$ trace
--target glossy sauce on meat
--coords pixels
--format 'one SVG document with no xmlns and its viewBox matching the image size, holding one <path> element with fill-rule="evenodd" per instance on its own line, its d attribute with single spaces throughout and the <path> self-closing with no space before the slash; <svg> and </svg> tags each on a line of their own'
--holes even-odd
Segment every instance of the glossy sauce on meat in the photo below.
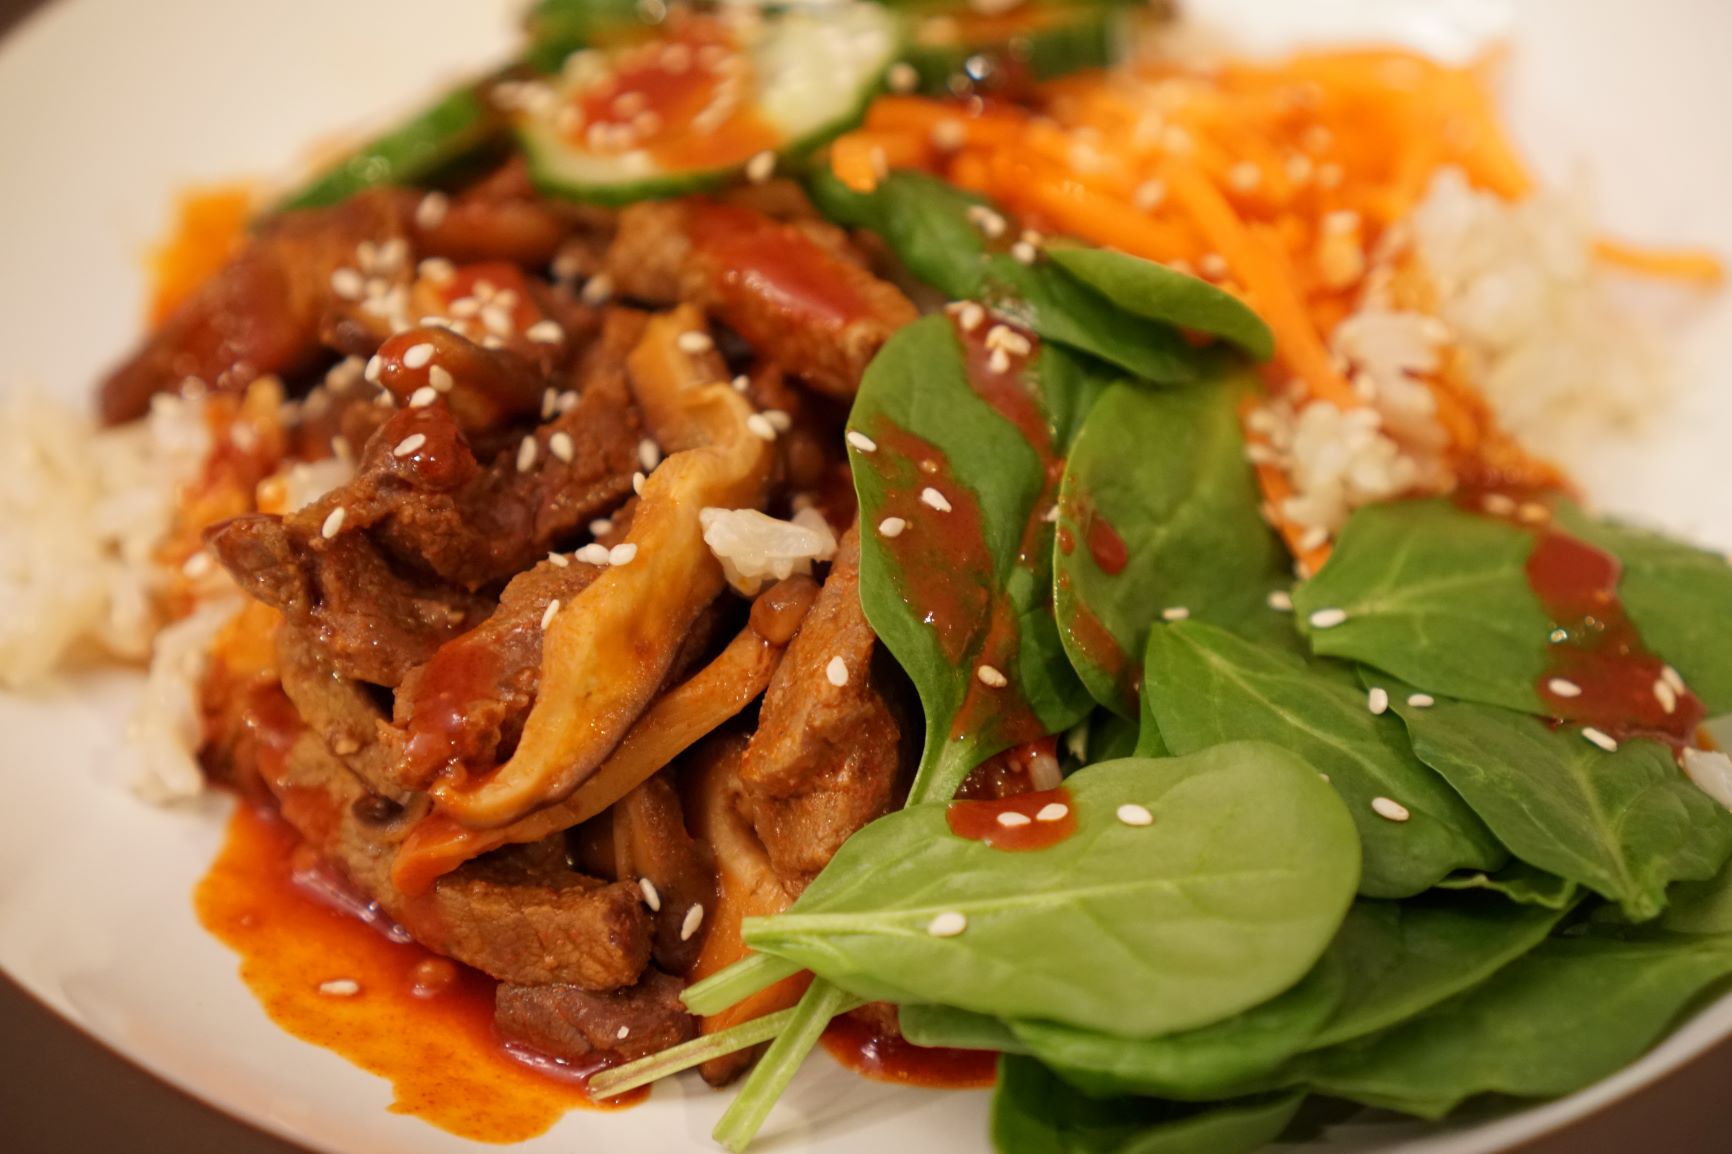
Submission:
<svg viewBox="0 0 1732 1154">
<path fill-rule="evenodd" d="M 996 1081 L 997 1052 L 916 1046 L 897 1036 L 880 1033 L 871 1024 L 851 1015 L 844 1015 L 832 1021 L 822 1037 L 823 1047 L 834 1059 L 853 1072 L 877 1081 L 939 1089 L 989 1089 Z"/>
<path fill-rule="evenodd" d="M 241 956 L 240 974 L 273 1021 L 296 1037 L 331 1050 L 393 1084 L 393 1112 L 410 1114 L 463 1138 L 494 1143 L 520 1142 L 544 1132 L 570 1109 L 596 1106 L 582 1088 L 588 1071 L 508 1050 L 494 1031 L 494 981 L 373 926 L 329 900 L 341 887 L 306 885 L 307 878 L 329 877 L 315 870 L 296 881 L 297 838 L 285 821 L 244 803 L 236 807 L 223 849 L 196 891 L 195 905 L 202 926 Z M 359 984 L 353 996 L 320 992 L 321 983 L 347 980 Z M 642 1092 L 606 1104 L 609 1108 L 642 1100 Z"/>
<path fill-rule="evenodd" d="M 717 204 L 698 204 L 691 207 L 690 232 L 694 247 L 718 269 L 722 296 L 746 304 L 759 300 L 790 319 L 790 324 L 811 323 L 830 330 L 874 315 L 873 303 L 856 291 L 852 281 L 832 274 L 835 258 L 798 229 L 742 208 Z"/>
</svg>

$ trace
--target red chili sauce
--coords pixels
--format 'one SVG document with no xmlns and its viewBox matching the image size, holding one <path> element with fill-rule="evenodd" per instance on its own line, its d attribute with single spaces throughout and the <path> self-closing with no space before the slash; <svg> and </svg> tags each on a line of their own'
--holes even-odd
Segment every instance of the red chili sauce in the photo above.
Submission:
<svg viewBox="0 0 1732 1154">
<path fill-rule="evenodd" d="M 952 801 L 947 807 L 946 818 L 951 832 L 957 836 L 978 841 L 992 848 L 1008 852 L 1022 852 L 1046 849 L 1063 841 L 1076 831 L 1076 819 L 1069 793 L 1063 786 L 1054 789 L 1031 792 L 998 799 Z"/>
<path fill-rule="evenodd" d="M 871 1080 L 939 1089 L 976 1089 L 992 1087 L 996 1079 L 997 1052 L 917 1046 L 900 1037 L 883 1033 L 857 1015 L 844 1015 L 832 1021 L 821 1039 L 825 1050 L 843 1066 Z"/>
</svg>

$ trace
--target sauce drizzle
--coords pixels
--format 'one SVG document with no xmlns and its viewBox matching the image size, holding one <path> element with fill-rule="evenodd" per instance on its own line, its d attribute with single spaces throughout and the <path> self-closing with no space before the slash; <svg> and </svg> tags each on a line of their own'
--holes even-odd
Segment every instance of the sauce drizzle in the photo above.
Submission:
<svg viewBox="0 0 1732 1154">
<path fill-rule="evenodd" d="M 946 818 L 951 832 L 959 837 L 981 842 L 991 848 L 1007 852 L 1023 852 L 1041 850 L 1058 844 L 1073 834 L 1078 826 L 1068 790 L 1061 786 L 1055 789 L 1024 793 L 997 799 L 952 801 L 947 805 Z M 1061 807 L 1064 813 L 1056 818 L 1042 819 L 1042 812 L 1056 813 Z M 1005 824 L 1006 815 L 1012 815 L 1013 824 Z"/>
<path fill-rule="evenodd" d="M 821 1039 L 825 1050 L 844 1067 L 871 1080 L 939 1089 L 989 1089 L 996 1081 L 997 1053 L 990 1051 L 917 1046 L 896 1035 L 883 1033 L 853 1014 L 834 1018 Z"/>
</svg>

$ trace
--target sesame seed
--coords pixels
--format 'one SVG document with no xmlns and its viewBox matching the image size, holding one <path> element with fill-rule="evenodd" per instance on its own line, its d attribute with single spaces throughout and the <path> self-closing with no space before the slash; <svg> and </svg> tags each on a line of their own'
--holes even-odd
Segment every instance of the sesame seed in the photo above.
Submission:
<svg viewBox="0 0 1732 1154">
<path fill-rule="evenodd" d="M 554 432 L 548 441 L 548 448 L 551 454 L 562 462 L 570 464 L 573 460 L 575 455 L 574 444 L 569 434 L 563 431 Z"/>
<path fill-rule="evenodd" d="M 182 565 L 181 571 L 184 576 L 190 579 L 197 579 L 211 572 L 215 566 L 214 560 L 207 552 L 199 551 L 189 556 Z"/>
<path fill-rule="evenodd" d="M 1117 807 L 1116 814 L 1119 821 L 1127 825 L 1137 827 L 1144 827 L 1152 824 L 1153 816 L 1150 810 L 1140 804 L 1126 803 Z"/>
<path fill-rule="evenodd" d="M 1344 179 L 1344 170 L 1339 163 L 1330 162 L 1320 166 L 1317 172 L 1317 183 L 1326 190 L 1338 187 Z"/>
<path fill-rule="evenodd" d="M 831 685 L 838 687 L 847 686 L 849 679 L 849 673 L 845 660 L 840 656 L 833 656 L 827 664 L 825 670 L 826 678 Z"/>
<path fill-rule="evenodd" d="M 1166 187 L 1163 181 L 1152 179 L 1138 186 L 1133 193 L 1133 202 L 1138 209 L 1145 212 L 1150 212 L 1159 207 L 1166 197 Z"/>
<path fill-rule="evenodd" d="M 1367 706 L 1371 714 L 1381 716 L 1387 712 L 1390 702 L 1388 691 L 1381 687 L 1372 687 L 1367 693 Z"/>
<path fill-rule="evenodd" d="M 514 320 L 512 312 L 507 308 L 498 304 L 488 304 L 481 309 L 480 318 L 488 333 L 482 342 L 484 347 L 501 347 L 487 343 L 492 339 L 506 337 L 514 331 Z"/>
<path fill-rule="evenodd" d="M 418 227 L 430 230 L 438 227 L 444 220 L 449 208 L 449 198 L 441 192 L 434 191 L 426 194 L 418 204 L 415 213 L 415 221 Z"/>
<path fill-rule="evenodd" d="M 1406 822 L 1411 815 L 1407 807 L 1389 798 L 1380 796 L 1373 799 L 1370 806 L 1379 816 L 1394 822 Z"/>
<path fill-rule="evenodd" d="M 428 440 L 425 434 L 417 432 L 409 435 L 399 442 L 393 449 L 393 455 L 398 458 L 408 457 L 424 446 Z"/>
<path fill-rule="evenodd" d="M 599 518 L 589 522 L 588 529 L 592 536 L 599 537 L 611 533 L 614 527 L 614 522 L 607 518 Z"/>
<path fill-rule="evenodd" d="M 768 180 L 774 173 L 777 158 L 773 151 L 765 150 L 754 155 L 747 163 L 745 169 L 746 176 L 751 183 L 761 184 Z"/>
<path fill-rule="evenodd" d="M 988 370 L 995 374 L 1003 374 L 1008 372 L 1010 368 L 1010 355 L 1004 348 L 996 348 L 991 351 L 988 360 Z"/>
<path fill-rule="evenodd" d="M 546 559 L 549 563 L 558 568 L 565 568 L 569 567 L 570 559 L 561 553 L 555 552 L 550 552 Z"/>
<path fill-rule="evenodd" d="M 997 815 L 996 820 L 997 824 L 1006 828 L 1014 828 L 1026 826 L 1032 824 L 1032 819 L 1024 814 L 1012 811 L 1006 811 Z"/>
<path fill-rule="evenodd" d="M 630 1028 L 628 1025 L 621 1025 L 615 1035 L 617 1040 L 623 1040 L 630 1036 Z"/>
<path fill-rule="evenodd" d="M 1162 609 L 1161 616 L 1164 621 L 1173 622 L 1189 619 L 1190 613 L 1188 607 L 1176 606 Z"/>
<path fill-rule="evenodd" d="M 652 912 L 659 912 L 661 908 L 661 900 L 658 889 L 648 877 L 640 877 L 638 885 L 645 903 Z"/>
<path fill-rule="evenodd" d="M 436 257 L 422 260 L 417 267 L 418 275 L 436 284 L 448 284 L 455 276 L 455 264 L 446 258 Z"/>
<path fill-rule="evenodd" d="M 1301 534 L 1296 544 L 1300 552 L 1309 553 L 1322 547 L 1329 539 L 1328 530 L 1323 526 L 1317 525 L 1311 527 Z"/>
<path fill-rule="evenodd" d="M 516 457 L 516 468 L 519 473 L 526 473 L 533 467 L 537 459 L 539 447 L 536 439 L 532 436 L 525 436 L 520 443 Z"/>
<path fill-rule="evenodd" d="M 983 684 L 992 688 L 1001 688 L 1008 685 L 1008 680 L 1004 673 L 989 664 L 981 664 L 976 671 L 977 679 Z"/>
<path fill-rule="evenodd" d="M 347 267 L 340 267 L 331 274 L 330 283 L 333 291 L 338 297 L 348 300 L 358 300 L 365 290 L 365 279 L 357 270 Z"/>
<path fill-rule="evenodd" d="M 640 439 L 637 449 L 637 454 L 640 465 L 645 472 L 652 471 L 662 461 L 662 454 L 659 445 L 651 438 Z"/>
<path fill-rule="evenodd" d="M 367 361 L 363 375 L 365 380 L 370 383 L 378 384 L 381 379 L 384 366 L 383 358 L 376 353 Z"/>
<path fill-rule="evenodd" d="M 892 92 L 903 94 L 913 91 L 918 83 L 918 73 L 913 66 L 905 62 L 897 62 L 891 66 L 886 75 L 887 83 Z"/>
<path fill-rule="evenodd" d="M 1553 695 L 1564 698 L 1577 698 L 1583 693 L 1582 688 L 1574 682 L 1564 678 L 1551 678 L 1547 683 L 1547 688 Z"/>
<path fill-rule="evenodd" d="M 401 360 L 404 367 L 411 369 L 422 369 L 431 363 L 435 351 L 432 343 L 422 342 L 413 345 L 402 354 Z"/>
<path fill-rule="evenodd" d="M 739 392 L 744 393 L 748 391 L 750 386 L 750 379 L 744 374 L 739 374 L 734 377 L 732 383 L 735 390 Z"/>
<path fill-rule="evenodd" d="M 1406 698 L 1407 705 L 1414 708 L 1429 708 L 1435 704 L 1435 698 L 1431 695 L 1423 693 L 1413 693 Z"/>
<path fill-rule="evenodd" d="M 429 386 L 439 393 L 449 392 L 454 386 L 454 379 L 451 373 L 442 366 L 436 364 L 429 367 L 428 372 Z"/>
<path fill-rule="evenodd" d="M 1616 752 L 1619 747 L 1618 742 L 1607 734 L 1594 727 L 1585 727 L 1582 731 L 1582 736 L 1594 745 L 1607 752 Z"/>
<path fill-rule="evenodd" d="M 956 911 L 945 911 L 933 917 L 926 927 L 927 932 L 930 936 L 942 938 L 958 936 L 966 930 L 968 922 L 965 915 Z"/>
<path fill-rule="evenodd" d="M 345 464 L 353 464 L 354 454 L 352 447 L 348 439 L 340 434 L 332 436 L 331 447 L 333 454 L 337 459 Z"/>
<path fill-rule="evenodd" d="M 1666 714 L 1670 715 L 1675 712 L 1677 705 L 1677 692 L 1662 678 L 1655 681 L 1653 685 L 1653 694 Z"/>
<path fill-rule="evenodd" d="M 541 630 L 546 630 L 557 614 L 561 606 L 560 600 L 556 598 L 548 603 L 541 618 L 540 624 Z"/>
<path fill-rule="evenodd" d="M 1016 261 L 1025 265 L 1033 265 L 1038 258 L 1038 249 L 1027 241 L 1020 240 L 1011 246 L 1011 255 Z"/>
<path fill-rule="evenodd" d="M 318 988 L 319 992 L 326 995 L 340 997 L 352 997 L 360 993 L 360 986 L 358 982 L 352 979 L 335 979 L 322 982 Z"/>
<path fill-rule="evenodd" d="M 634 494 L 641 496 L 647 479 L 646 475 L 641 472 L 634 472 L 632 478 L 632 485 Z M 748 427 L 750 423 L 748 420 Z"/>
<path fill-rule="evenodd" d="M 984 307 L 975 302 L 960 302 L 956 309 L 956 314 L 959 327 L 966 333 L 970 333 L 976 330 L 985 319 L 986 315 Z"/>
<path fill-rule="evenodd" d="M 770 425 L 780 433 L 789 431 L 792 426 L 792 419 L 790 414 L 783 410 L 777 409 L 768 409 L 763 411 L 763 415 Z"/>
<path fill-rule="evenodd" d="M 637 555 L 639 547 L 635 542 L 625 542 L 614 546 L 608 551 L 608 561 L 611 566 L 623 566 L 632 562 Z"/>
<path fill-rule="evenodd" d="M 934 146 L 943 151 L 953 151 L 962 147 L 967 141 L 967 130 L 960 120 L 947 119 L 939 122 L 933 126 L 930 137 Z"/>
<path fill-rule="evenodd" d="M 321 527 L 321 536 L 327 540 L 334 539 L 341 530 L 346 518 L 346 508 L 339 506 L 331 511 L 324 520 Z"/>
<path fill-rule="evenodd" d="M 1036 821 L 1047 823 L 1059 821 L 1065 818 L 1070 813 L 1068 805 L 1055 802 L 1044 805 L 1036 814 Z"/>
<path fill-rule="evenodd" d="M 574 552 L 573 557 L 581 563 L 596 566 L 608 564 L 609 554 L 608 547 L 599 543 L 591 543 L 583 546 Z"/>
<path fill-rule="evenodd" d="M 952 505 L 942 492 L 935 488 L 928 486 L 923 489 L 919 498 L 921 503 L 937 511 L 947 513 L 952 511 Z"/>
<path fill-rule="evenodd" d="M 704 908 L 702 904 L 695 904 L 687 910 L 682 922 L 680 932 L 680 938 L 682 942 L 690 940 L 697 932 L 701 926 L 704 918 Z"/>
<path fill-rule="evenodd" d="M 877 445 L 875 441 L 865 434 L 854 430 L 849 430 L 846 434 L 846 440 L 848 444 L 860 452 L 869 453 L 876 451 Z"/>
<path fill-rule="evenodd" d="M 1322 220 L 1322 228 L 1325 233 L 1335 235 L 1345 235 L 1359 231 L 1363 220 L 1358 212 L 1351 210 L 1340 210 L 1327 213 Z"/>
<path fill-rule="evenodd" d="M 879 533 L 885 538 L 893 539 L 899 536 L 907 526 L 906 520 L 900 517 L 891 516 L 883 519 L 878 526 Z"/>
<path fill-rule="evenodd" d="M 713 349 L 714 345 L 713 339 L 706 333 L 699 331 L 693 330 L 680 333 L 676 340 L 676 347 L 681 351 L 691 355 L 697 355 L 705 353 Z"/>
<path fill-rule="evenodd" d="M 1002 215 L 983 205 L 972 205 L 966 211 L 966 217 L 976 228 L 989 238 L 1000 238 L 1008 228 L 1008 223 Z"/>
<path fill-rule="evenodd" d="M 1327 629 L 1335 627 L 1346 621 L 1348 616 L 1345 610 L 1338 608 L 1326 608 L 1317 610 L 1310 614 L 1308 619 L 1311 626 L 1317 629 Z"/>
<path fill-rule="evenodd" d="M 1228 263 L 1220 253 L 1208 252 L 1199 258 L 1198 267 L 1205 277 L 1218 280 L 1227 276 L 1230 270 Z"/>
<path fill-rule="evenodd" d="M 747 417 L 745 423 L 747 430 L 760 439 L 767 442 L 773 442 L 776 438 L 776 430 L 769 420 L 761 413 L 754 413 Z"/>
<path fill-rule="evenodd" d="M 613 281 L 607 273 L 599 273 L 588 280 L 580 292 L 580 298 L 583 303 L 590 306 L 598 306 L 609 300 L 613 293 Z"/>
<path fill-rule="evenodd" d="M 557 344 L 563 341 L 565 333 L 558 323 L 550 319 L 545 319 L 532 324 L 525 332 L 525 336 L 534 343 Z"/>
<path fill-rule="evenodd" d="M 1550 510 L 1543 504 L 1536 502 L 1528 502 L 1520 505 L 1517 515 L 1522 522 L 1529 524 L 1540 524 L 1550 519 Z"/>
<path fill-rule="evenodd" d="M 1676 692 L 1681 694 L 1686 691 L 1685 684 L 1681 676 L 1675 668 L 1669 665 L 1664 665 L 1661 671 L 1661 678 Z"/>
<path fill-rule="evenodd" d="M 1268 593 L 1267 604 L 1271 609 L 1281 612 L 1290 612 L 1293 608 L 1292 595 L 1286 590 L 1275 590 Z"/>
<path fill-rule="evenodd" d="M 424 386 L 415 390 L 409 399 L 408 406 L 413 409 L 425 408 L 433 404 L 438 398 L 438 391 L 430 386 Z"/>
<path fill-rule="evenodd" d="M 1262 180 L 1262 172 L 1258 166 L 1250 162 L 1239 162 L 1229 172 L 1229 182 L 1236 191 L 1249 192 L 1257 188 Z"/>
</svg>

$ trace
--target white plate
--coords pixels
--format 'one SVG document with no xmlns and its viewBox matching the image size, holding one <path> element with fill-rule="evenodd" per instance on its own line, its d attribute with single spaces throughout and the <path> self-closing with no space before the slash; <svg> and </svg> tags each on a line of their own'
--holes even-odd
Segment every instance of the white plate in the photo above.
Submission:
<svg viewBox="0 0 1732 1154">
<path fill-rule="evenodd" d="M 299 0 L 291 5 L 203 0 L 72 0 L 50 6 L 0 47 L 0 387 L 34 386 L 83 403 L 94 378 L 136 335 L 143 295 L 140 255 L 167 218 L 172 191 L 199 181 L 288 171 L 313 141 L 430 90 L 440 79 L 498 58 L 509 48 L 515 5 L 498 0 Z M 176 812 L 147 808 L 120 789 L 128 755 L 121 732 L 137 680 L 112 673 L 88 678 L 36 699 L 0 698 L 6 801 L 0 808 L 0 966 L 36 996 L 117 1050 L 218 1106 L 308 1146 L 339 1152 L 442 1154 L 476 1147 L 387 1110 L 387 1084 L 273 1027 L 236 977 L 236 959 L 195 924 L 189 894 L 218 846 L 222 801 Z M 1543 172 L 1558 178 L 1588 166 L 1608 223 L 1629 236 L 1705 243 L 1732 254 L 1732 153 L 1721 119 L 1732 102 L 1732 75 L 1719 58 L 1732 39 L 1732 5 L 1722 0 L 1678 0 L 1662 5 L 1526 0 L 1512 17 L 1496 0 L 1198 0 L 1190 4 L 1269 48 L 1298 36 L 1402 40 L 1458 57 L 1504 31 L 1516 45 L 1508 95 L 1513 123 Z M 1643 435 L 1570 462 L 1604 506 L 1648 515 L 1724 548 L 1732 545 L 1732 484 L 1720 458 L 1732 438 L 1732 302 L 1721 300 L 1697 314 L 1676 347 L 1684 390 Z M 772 1119 L 763 1147 L 849 1154 L 884 1150 L 986 1150 L 985 1095 L 886 1089 L 816 1059 Z M 1369 1150 L 1461 1154 L 1495 1150 L 1563 1124 L 1647 1083 L 1732 1032 L 1732 998 L 1706 1010 L 1639 1064 L 1584 1093 L 1510 1117 L 1446 1128 L 1357 1122 L 1302 1148 L 1314 1154 Z M 703 1151 L 723 1098 L 683 1082 L 624 1115 L 572 1114 L 527 1150 Z"/>
</svg>

